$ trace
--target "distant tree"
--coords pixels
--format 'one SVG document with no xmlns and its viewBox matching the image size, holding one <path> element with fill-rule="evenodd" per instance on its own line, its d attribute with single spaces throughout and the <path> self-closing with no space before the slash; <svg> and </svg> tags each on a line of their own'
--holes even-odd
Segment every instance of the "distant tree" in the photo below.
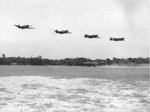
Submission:
<svg viewBox="0 0 150 112">
<path fill-rule="evenodd" d="M 42 56 L 40 55 L 36 58 L 42 59 Z"/>
<path fill-rule="evenodd" d="M 112 60 L 108 58 L 106 60 L 98 59 L 94 60 L 82 57 L 72 58 L 68 58 L 56 60 L 48 59 L 42 59 L 42 56 L 38 55 L 40 56 L 34 58 L 30 57 L 31 58 L 19 57 L 6 57 L 4 53 L 2 56 L 4 57 L 0 57 L 0 65 L 10 65 L 11 63 L 15 63 L 19 65 L 65 65 L 74 66 L 72 65 L 79 66 L 84 66 L 85 62 L 89 62 L 91 63 L 95 62 L 99 65 L 101 65 L 108 64 L 106 65 L 115 64 L 149 64 L 150 60 L 150 58 L 149 57 L 145 58 L 140 57 L 138 58 L 131 58 L 131 57 L 126 59 L 122 58 L 115 58 L 115 56 Z"/>
<path fill-rule="evenodd" d="M 112 62 L 108 57 L 106 60 L 106 64 L 112 64 Z"/>
<path fill-rule="evenodd" d="M 4 54 L 2 54 L 2 57 L 5 58 L 7 56 Z"/>
</svg>

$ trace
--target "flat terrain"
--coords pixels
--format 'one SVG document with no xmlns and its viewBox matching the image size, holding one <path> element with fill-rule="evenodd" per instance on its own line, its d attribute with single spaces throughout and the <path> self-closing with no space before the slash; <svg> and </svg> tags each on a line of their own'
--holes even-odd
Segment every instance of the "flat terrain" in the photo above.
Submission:
<svg viewBox="0 0 150 112">
<path fill-rule="evenodd" d="M 99 78 L 104 79 L 102 78 L 111 79 L 126 79 L 130 80 L 131 79 L 135 80 L 140 78 L 142 80 L 149 80 L 149 66 L 105 66 L 89 67 L 71 66 L 7 66 L 3 65 L 5 66 L 0 66 L 0 72 L 1 70 L 0 76 L 49 76 L 53 77 L 70 78 Z"/>
<path fill-rule="evenodd" d="M 139 66 L 133 67 L 121 66 L 123 67 L 115 66 L 84 67 L 66 66 L 0 66 L 0 112 L 149 112 L 150 110 L 149 106 L 150 102 L 149 87 L 149 66 Z"/>
</svg>

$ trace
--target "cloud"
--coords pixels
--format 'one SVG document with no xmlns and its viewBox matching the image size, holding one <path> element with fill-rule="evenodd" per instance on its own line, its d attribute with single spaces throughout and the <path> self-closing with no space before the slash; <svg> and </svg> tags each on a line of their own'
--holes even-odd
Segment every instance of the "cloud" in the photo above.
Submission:
<svg viewBox="0 0 150 112">
<path fill-rule="evenodd" d="M 130 36 L 135 37 L 148 37 L 148 26 L 149 20 L 148 22 L 149 16 L 149 11 L 148 0 L 116 0 L 119 5 L 122 9 L 127 21 L 128 25 L 129 25 L 129 29 L 132 35 Z M 144 33 L 141 32 L 145 31 L 144 32 Z"/>
</svg>

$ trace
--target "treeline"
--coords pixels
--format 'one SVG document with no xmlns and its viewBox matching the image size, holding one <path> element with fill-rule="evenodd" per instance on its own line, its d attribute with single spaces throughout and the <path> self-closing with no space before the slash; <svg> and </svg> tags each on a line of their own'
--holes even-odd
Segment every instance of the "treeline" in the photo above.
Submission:
<svg viewBox="0 0 150 112">
<path fill-rule="evenodd" d="M 29 58 L 21 57 L 0 57 L 0 65 L 59 65 L 76 66 L 84 66 L 86 62 L 96 62 L 98 66 L 99 65 L 110 65 L 114 64 L 125 65 L 130 65 L 145 64 L 149 64 L 150 57 L 149 59 L 149 57 L 145 58 L 140 58 L 142 57 L 136 58 L 126 58 L 128 59 L 120 58 L 115 58 L 115 57 L 112 59 L 106 58 L 108 59 L 98 59 L 94 60 L 86 58 L 80 57 L 82 58 L 73 58 L 57 59 L 42 59 L 42 57 L 36 57 L 32 58 L 34 57 Z"/>
</svg>

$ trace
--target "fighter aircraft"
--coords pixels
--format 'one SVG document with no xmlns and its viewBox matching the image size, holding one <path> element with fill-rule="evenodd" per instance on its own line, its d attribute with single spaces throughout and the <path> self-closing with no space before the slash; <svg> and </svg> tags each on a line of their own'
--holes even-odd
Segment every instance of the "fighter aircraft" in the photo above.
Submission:
<svg viewBox="0 0 150 112">
<path fill-rule="evenodd" d="M 86 62 L 85 61 L 84 66 L 90 67 L 93 66 L 94 67 L 98 65 L 98 63 L 96 62 Z"/>
<path fill-rule="evenodd" d="M 93 35 L 89 35 L 85 34 L 84 37 L 87 38 L 100 38 L 97 34 Z"/>
<path fill-rule="evenodd" d="M 13 25 L 21 29 L 36 29 L 34 28 L 30 25 L 23 25 L 17 24 L 19 25 Z"/>
<path fill-rule="evenodd" d="M 62 34 L 69 34 L 72 33 L 67 30 L 55 30 L 55 33 Z"/>
<path fill-rule="evenodd" d="M 110 37 L 110 41 L 124 41 L 126 39 L 122 37 L 123 38 L 114 38 Z"/>
</svg>

